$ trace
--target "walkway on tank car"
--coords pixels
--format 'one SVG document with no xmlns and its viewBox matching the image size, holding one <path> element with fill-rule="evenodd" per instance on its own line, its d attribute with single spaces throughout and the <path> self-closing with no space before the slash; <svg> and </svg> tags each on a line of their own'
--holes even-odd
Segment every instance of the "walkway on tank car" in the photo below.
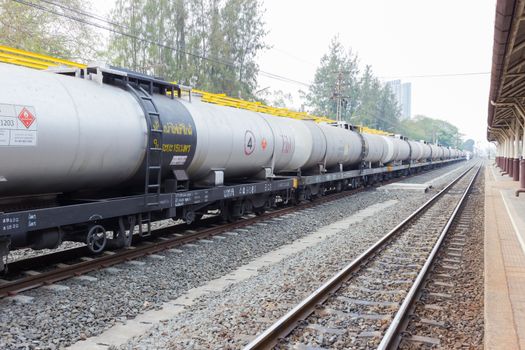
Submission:
<svg viewBox="0 0 525 350">
<path fill-rule="evenodd" d="M 519 187 L 517 182 L 507 175 L 502 175 L 500 170 L 491 162 L 486 166 L 485 177 L 485 237 L 484 258 L 485 270 L 485 349 L 525 349 L 525 194 L 520 198 L 515 196 L 515 192 Z"/>
</svg>

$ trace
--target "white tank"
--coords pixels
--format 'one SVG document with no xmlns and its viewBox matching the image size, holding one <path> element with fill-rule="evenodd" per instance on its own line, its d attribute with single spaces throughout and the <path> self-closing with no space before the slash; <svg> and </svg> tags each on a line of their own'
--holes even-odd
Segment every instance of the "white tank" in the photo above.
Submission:
<svg viewBox="0 0 525 350">
<path fill-rule="evenodd" d="M 381 161 L 383 164 L 387 164 L 395 160 L 396 160 L 399 151 L 398 147 L 396 147 L 395 139 L 393 137 L 389 136 L 381 136 L 381 137 L 385 143 L 386 147 L 385 148 L 385 152 L 383 152 L 383 157 L 382 155 Z"/>
<path fill-rule="evenodd" d="M 190 113 L 195 125 L 197 140 L 194 157 L 187 171 L 191 179 L 200 179 L 208 175 L 211 170 L 223 170 L 225 177 L 234 177 L 251 175 L 262 170 L 263 165 L 270 167 L 275 144 L 272 129 L 265 119 L 256 113 L 228 107 L 220 107 L 216 105 L 201 102 L 194 98 L 193 102 L 180 101 Z M 293 146 L 294 139 L 290 139 L 290 153 Z"/>
<path fill-rule="evenodd" d="M 283 172 L 296 171 L 303 167 L 309 159 L 312 152 L 313 146 L 312 134 L 305 122 L 289 118 L 277 117 L 265 114 L 259 113 L 266 121 L 270 126 L 272 130 L 274 138 L 274 172 L 277 173 Z"/>
<path fill-rule="evenodd" d="M 436 160 L 440 158 L 441 156 L 441 152 L 440 148 L 436 145 L 432 144 L 430 144 L 431 150 L 431 156 L 432 160 Z"/>
<path fill-rule="evenodd" d="M 208 175 L 211 170 L 223 170 L 225 178 L 250 176 L 261 172 L 264 167 L 271 167 L 275 173 L 298 170 L 308 162 L 312 153 L 313 145 L 312 133 L 305 122 L 288 118 L 277 117 L 252 111 L 215 105 L 194 100 L 193 102 L 182 101 L 190 113 L 195 124 L 197 137 L 196 153 L 187 171 L 191 179 L 200 179 Z"/>
<path fill-rule="evenodd" d="M 420 143 L 416 141 L 408 141 L 409 145 L 410 143 L 411 153 L 411 160 L 420 160 L 423 154 L 423 145 Z"/>
<path fill-rule="evenodd" d="M 355 132 L 338 127 L 325 124 L 319 124 L 319 126 L 323 132 L 327 141 L 326 164 L 326 168 L 330 168 L 340 164 L 347 166 L 359 163 L 361 156 L 362 145 L 360 136 Z"/>
<path fill-rule="evenodd" d="M 312 140 L 312 147 L 310 152 L 310 156 L 306 163 L 303 166 L 302 170 L 307 170 L 318 167 L 318 165 L 324 165 L 323 163 L 327 148 L 327 142 L 324 134 L 319 125 L 313 121 L 305 121 L 304 124 L 309 130 L 311 134 Z"/>
<path fill-rule="evenodd" d="M 398 151 L 397 155 L 395 159 L 395 160 L 400 161 L 404 161 L 409 160 L 410 156 L 410 147 L 407 141 L 398 138 L 394 138 L 395 147 L 397 147 Z"/>
<path fill-rule="evenodd" d="M 438 146 L 438 151 L 439 157 L 437 158 L 442 159 L 443 159 L 445 154 L 444 153 L 445 150 L 444 147 L 440 146 Z"/>
<path fill-rule="evenodd" d="M 432 150 L 430 145 L 422 142 L 419 142 L 422 148 L 422 152 L 421 159 L 424 160 L 430 159 L 431 157 Z"/>
<path fill-rule="evenodd" d="M 365 141 L 367 152 L 366 157 L 365 155 L 364 161 L 375 163 L 380 162 L 384 154 L 388 151 L 387 146 L 388 148 L 386 141 L 381 136 L 372 134 L 363 133 L 362 135 Z"/>
<path fill-rule="evenodd" d="M 9 194 L 64 192 L 104 186 L 109 187 L 126 181 L 134 175 L 142 163 L 144 157 L 147 138 L 146 123 L 142 109 L 131 94 L 121 89 L 87 80 L 0 63 L 0 75 L 2 79 L 0 86 L 0 159 L 0 177 L 6 180 L 0 182 L 0 195 Z"/>
<path fill-rule="evenodd" d="M 442 150 L 444 150 L 444 159 L 450 159 L 451 157 L 451 149 L 447 147 L 446 147 Z"/>
</svg>

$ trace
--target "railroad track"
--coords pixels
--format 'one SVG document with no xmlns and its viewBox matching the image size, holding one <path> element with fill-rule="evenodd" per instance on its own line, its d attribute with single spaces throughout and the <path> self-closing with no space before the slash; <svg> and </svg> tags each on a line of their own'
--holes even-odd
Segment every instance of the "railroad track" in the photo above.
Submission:
<svg viewBox="0 0 525 350">
<path fill-rule="evenodd" d="M 159 229 L 153 230 L 150 239 L 134 238 L 134 244 L 129 248 L 113 251 L 107 251 L 100 255 L 90 255 L 85 247 L 76 248 L 55 252 L 48 254 L 20 260 L 8 264 L 9 274 L 0 280 L 0 298 L 16 295 L 21 292 L 51 284 L 97 270 L 180 246 L 226 232 L 252 225 L 259 222 L 288 214 L 295 211 L 312 207 L 348 196 L 367 189 L 363 187 L 355 189 L 331 194 L 318 198 L 314 201 L 303 203 L 293 206 L 266 212 L 261 215 L 241 219 L 235 222 L 217 226 L 217 221 L 211 218 L 205 222 L 216 227 L 205 227 L 181 225 L 175 225 Z M 395 182 L 401 179 L 421 174 L 421 172 L 407 177 L 397 178 L 382 182 L 383 185 Z"/>
<path fill-rule="evenodd" d="M 483 190 L 484 182 L 479 177 L 469 195 L 469 199 L 461 209 L 460 215 L 456 218 L 443 243 L 432 269 L 427 275 L 417 295 L 401 325 L 401 342 L 396 346 L 400 349 L 442 348 L 473 347 L 483 343 L 483 326 L 477 323 L 482 319 L 483 269 L 482 257 L 483 253 L 483 220 L 479 217 L 484 215 Z"/>
<path fill-rule="evenodd" d="M 178 225 L 152 230 L 151 239 L 145 239 L 134 236 L 134 244 L 129 248 L 113 251 L 107 251 L 97 256 L 89 255 L 85 246 L 52 253 L 21 260 L 8 264 L 9 275 L 0 280 L 0 298 L 16 295 L 21 292 L 58 282 L 70 278 L 82 275 L 97 270 L 180 246 L 226 232 L 245 227 L 253 224 L 319 205 L 331 201 L 343 198 L 364 190 L 364 188 L 356 189 L 328 195 L 319 198 L 312 202 L 301 203 L 295 206 L 270 211 L 258 216 L 246 217 L 232 223 L 228 223 L 218 226 L 214 216 L 206 222 L 216 227 L 192 227 L 196 230 L 188 230 L 188 226 Z M 46 271 L 37 271 L 44 267 Z M 14 278 L 9 281 L 6 277 Z"/>
<path fill-rule="evenodd" d="M 464 201 L 482 165 L 479 163 L 469 168 L 384 236 L 370 248 L 349 264 L 246 346 L 245 350 L 278 348 L 282 349 L 369 348 L 388 349 L 397 347 L 404 322 L 415 300 L 419 290 L 449 229 Z"/>
</svg>

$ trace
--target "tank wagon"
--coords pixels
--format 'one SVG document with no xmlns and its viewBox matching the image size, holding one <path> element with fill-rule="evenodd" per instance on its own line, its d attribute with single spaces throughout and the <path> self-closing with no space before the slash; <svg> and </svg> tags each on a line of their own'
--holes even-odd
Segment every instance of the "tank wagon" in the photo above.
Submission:
<svg viewBox="0 0 525 350">
<path fill-rule="evenodd" d="M 149 235 L 152 221 L 170 218 L 192 222 L 212 210 L 232 221 L 248 212 L 260 213 L 276 204 L 307 200 L 327 192 L 352 188 L 465 158 L 460 151 L 397 137 L 360 133 L 348 124 L 319 124 L 309 120 L 298 120 L 202 102 L 185 87 L 122 69 L 103 67 L 45 72 L 0 63 L 0 171 L 0 256 L 4 259 L 10 249 L 29 247 L 34 249 L 53 248 L 65 240 L 85 242 L 95 254 L 110 246 L 117 247 L 129 245 L 134 228 L 138 225 L 140 235 Z"/>
</svg>

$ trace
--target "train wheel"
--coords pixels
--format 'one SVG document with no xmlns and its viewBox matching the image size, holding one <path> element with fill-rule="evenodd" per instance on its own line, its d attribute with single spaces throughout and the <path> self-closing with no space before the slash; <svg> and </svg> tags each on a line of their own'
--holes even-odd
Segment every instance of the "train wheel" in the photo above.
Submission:
<svg viewBox="0 0 525 350">
<path fill-rule="evenodd" d="M 107 242 L 107 235 L 106 231 L 103 226 L 99 225 L 93 225 L 89 230 L 86 239 L 86 243 L 88 248 L 91 252 L 96 254 L 101 252 L 105 249 Z"/>
<path fill-rule="evenodd" d="M 235 215 L 234 215 L 230 210 L 227 215 L 227 217 L 226 221 L 230 223 L 236 222 L 240 217 Z"/>
<path fill-rule="evenodd" d="M 259 216 L 263 214 L 264 214 L 265 210 L 266 211 L 265 207 L 260 207 L 258 208 L 254 208 L 253 211 L 255 214 L 255 215 Z"/>
</svg>

